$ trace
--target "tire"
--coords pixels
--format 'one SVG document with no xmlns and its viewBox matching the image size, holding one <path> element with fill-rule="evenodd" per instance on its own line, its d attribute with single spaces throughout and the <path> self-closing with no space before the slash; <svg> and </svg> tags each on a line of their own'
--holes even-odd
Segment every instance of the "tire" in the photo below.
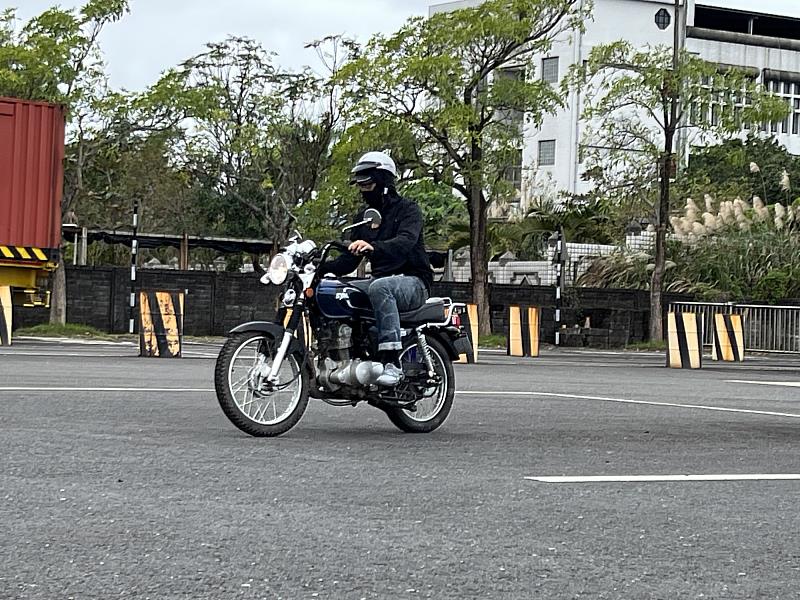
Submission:
<svg viewBox="0 0 800 600">
<path fill-rule="evenodd" d="M 309 387 L 308 375 L 301 362 L 302 358 L 288 353 L 279 372 L 278 383 L 286 388 L 271 392 L 260 392 L 263 382 L 259 375 L 265 373 L 271 365 L 277 344 L 272 336 L 259 332 L 244 332 L 230 337 L 224 345 L 217 359 L 215 370 L 215 384 L 217 399 L 224 413 L 234 425 L 247 434 L 258 437 L 274 437 L 285 433 L 297 424 L 307 408 Z M 278 412 L 279 400 L 282 407 L 284 399 L 288 399 L 287 407 Z"/>
<path fill-rule="evenodd" d="M 401 430 L 407 433 L 430 433 L 442 425 L 448 416 L 452 407 L 455 389 L 455 380 L 453 366 L 444 347 L 435 339 L 428 337 L 427 341 L 435 371 L 444 379 L 436 389 L 435 398 L 424 398 L 417 403 L 417 412 L 397 408 L 387 409 L 386 412 L 391 422 Z M 401 357 L 404 362 L 417 348 L 416 340 L 412 338 L 405 343 Z M 431 407 L 429 411 L 425 411 L 429 403 Z"/>
</svg>

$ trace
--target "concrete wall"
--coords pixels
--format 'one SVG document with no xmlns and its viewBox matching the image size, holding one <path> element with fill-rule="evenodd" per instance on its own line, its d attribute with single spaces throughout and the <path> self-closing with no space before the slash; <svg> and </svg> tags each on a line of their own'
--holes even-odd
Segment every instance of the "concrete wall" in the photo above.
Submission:
<svg viewBox="0 0 800 600">
<path fill-rule="evenodd" d="M 223 335 L 234 326 L 245 321 L 273 318 L 277 295 L 276 288 L 262 285 L 255 274 L 224 273 L 197 271 L 167 271 L 142 269 L 138 271 L 138 289 L 149 290 L 178 291 L 185 293 L 185 307 L 184 330 L 186 335 Z M 104 267 L 67 267 L 68 322 L 90 325 L 104 331 L 115 333 L 127 333 L 129 318 L 130 271 L 126 268 Z M 41 309 L 23 309 L 15 306 L 13 328 L 47 322 L 48 311 Z"/>
<path fill-rule="evenodd" d="M 139 271 L 141 289 L 185 292 L 185 334 L 197 336 L 210 335 L 224 335 L 237 324 L 251 320 L 269 320 L 273 318 L 278 289 L 260 284 L 256 275 L 248 274 L 187 271 Z M 599 330 L 606 337 L 594 346 L 615 346 L 646 339 L 649 319 L 649 299 L 647 291 L 602 289 L 570 288 L 565 292 L 562 322 L 575 332 L 574 326 L 582 327 L 589 317 L 592 330 Z M 128 328 L 129 270 L 125 268 L 101 267 L 67 267 L 68 312 L 68 322 L 89 325 L 110 333 L 126 333 Z M 498 333 L 506 332 L 508 325 L 508 305 L 540 306 L 543 341 L 552 342 L 554 338 L 555 288 L 547 286 L 498 285 L 490 286 L 493 329 Z M 433 296 L 449 296 L 458 301 L 471 302 L 471 287 L 470 283 L 436 282 L 432 291 Z M 44 309 L 27 309 L 15 307 L 13 321 L 15 328 L 48 322 L 48 311 Z M 670 301 L 691 300 L 691 296 L 665 296 L 665 307 Z"/>
</svg>

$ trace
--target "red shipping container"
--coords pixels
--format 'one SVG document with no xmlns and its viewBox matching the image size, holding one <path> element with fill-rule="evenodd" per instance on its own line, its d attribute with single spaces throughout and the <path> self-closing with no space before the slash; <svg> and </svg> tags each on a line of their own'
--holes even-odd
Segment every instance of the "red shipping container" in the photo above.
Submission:
<svg viewBox="0 0 800 600">
<path fill-rule="evenodd" d="M 56 105 L 0 97 L 0 245 L 54 249 L 59 248 L 61 240 L 61 203 L 63 191 L 63 171 L 65 118 L 63 108 Z"/>
</svg>

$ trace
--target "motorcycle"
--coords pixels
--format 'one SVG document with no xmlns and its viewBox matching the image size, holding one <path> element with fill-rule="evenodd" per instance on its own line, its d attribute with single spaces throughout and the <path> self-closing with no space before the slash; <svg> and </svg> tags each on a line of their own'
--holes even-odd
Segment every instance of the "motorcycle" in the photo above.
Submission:
<svg viewBox="0 0 800 600">
<path fill-rule="evenodd" d="M 332 250 L 348 252 L 348 245 L 337 241 L 328 242 L 322 248 L 296 234 L 285 248 L 273 258 L 261 282 L 267 285 L 283 286 L 281 305 L 274 322 L 255 321 L 242 324 L 232 330 L 217 359 L 215 371 L 216 395 L 223 412 L 236 427 L 252 436 L 271 437 L 286 433 L 300 421 L 311 397 L 335 406 L 356 406 L 363 401 L 385 412 L 391 422 L 402 431 L 412 433 L 429 433 L 441 426 L 451 411 L 455 389 L 453 362 L 470 350 L 470 343 L 462 328 L 461 319 L 465 305 L 453 302 L 450 298 L 431 298 L 420 308 L 400 314 L 403 349 L 400 358 L 403 377 L 397 386 L 383 387 L 376 384 L 385 367 L 377 359 L 377 329 L 374 313 L 366 291 L 370 280 L 349 280 L 326 275 L 325 264 Z M 343 232 L 368 223 L 377 230 L 382 219 L 378 210 L 368 208 L 362 222 L 346 227 Z"/>
</svg>

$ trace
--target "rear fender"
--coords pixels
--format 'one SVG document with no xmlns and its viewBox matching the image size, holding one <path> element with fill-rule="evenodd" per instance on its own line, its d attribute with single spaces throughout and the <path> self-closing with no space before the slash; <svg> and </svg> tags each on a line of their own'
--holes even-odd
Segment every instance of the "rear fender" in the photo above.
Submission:
<svg viewBox="0 0 800 600">
<path fill-rule="evenodd" d="M 446 328 L 440 327 L 427 327 L 421 332 L 428 338 L 435 338 L 447 351 L 449 359 L 453 362 L 459 360 L 459 355 L 454 346 L 454 340 L 459 336 L 459 332 L 457 328 L 451 327 Z"/>
</svg>

